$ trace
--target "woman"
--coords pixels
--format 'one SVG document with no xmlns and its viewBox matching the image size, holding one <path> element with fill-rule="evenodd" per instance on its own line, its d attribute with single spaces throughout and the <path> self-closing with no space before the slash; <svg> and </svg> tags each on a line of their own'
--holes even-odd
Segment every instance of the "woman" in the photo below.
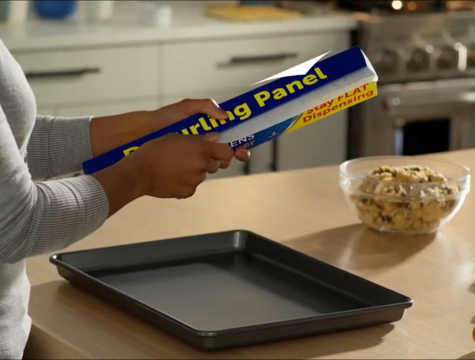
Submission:
<svg viewBox="0 0 475 360">
<path fill-rule="evenodd" d="M 227 144 L 218 144 L 216 134 L 205 136 L 183 136 L 172 134 L 147 143 L 116 164 L 91 176 L 81 176 L 63 180 L 38 182 L 33 180 L 67 174 L 79 170 L 82 162 L 150 132 L 197 113 L 203 113 L 218 119 L 226 119 L 226 114 L 210 100 L 187 100 L 150 112 L 136 112 L 108 117 L 67 119 L 37 116 L 35 98 L 19 65 L 0 41 L 0 359 L 22 359 L 31 324 L 27 311 L 30 285 L 25 272 L 25 258 L 62 249 L 85 237 L 99 228 L 107 218 L 132 201 L 145 195 L 161 198 L 187 198 L 193 195 L 198 185 L 205 179 L 206 175 L 228 167 L 233 157 L 246 162 L 250 154 L 243 149 L 235 153 Z"/>
</svg>

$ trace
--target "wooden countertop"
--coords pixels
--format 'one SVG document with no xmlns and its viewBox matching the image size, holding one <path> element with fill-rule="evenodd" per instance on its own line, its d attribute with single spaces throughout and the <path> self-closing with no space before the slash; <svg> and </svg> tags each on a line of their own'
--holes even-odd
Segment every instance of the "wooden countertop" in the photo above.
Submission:
<svg viewBox="0 0 475 360">
<path fill-rule="evenodd" d="M 97 232 L 67 250 L 74 250 L 234 229 L 248 229 L 402 293 L 414 299 L 414 306 L 408 310 L 402 320 L 394 324 L 355 331 L 238 349 L 216 353 L 202 353 L 113 307 L 61 281 L 46 256 L 29 260 L 29 274 L 33 285 L 30 310 L 33 320 L 33 330 L 27 353 L 29 358 L 145 359 L 224 358 L 228 359 L 259 358 L 288 359 L 337 358 L 355 359 L 362 358 L 405 359 L 426 358 L 475 359 L 475 343 L 472 338 L 475 309 L 475 193 L 471 193 L 457 216 L 435 237 L 399 238 L 377 234 L 362 227 L 347 205 L 338 184 L 338 167 L 323 168 L 210 181 L 204 184 L 193 199 L 182 201 L 163 201 L 145 198 L 130 205 L 113 217 Z M 471 168 L 475 167 L 475 150 L 435 155 L 440 159 L 459 162 Z"/>
</svg>

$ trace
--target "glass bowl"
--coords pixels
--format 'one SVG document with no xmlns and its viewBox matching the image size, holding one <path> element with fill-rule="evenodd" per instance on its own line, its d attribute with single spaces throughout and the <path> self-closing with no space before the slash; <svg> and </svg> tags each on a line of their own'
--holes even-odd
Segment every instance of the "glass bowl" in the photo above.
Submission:
<svg viewBox="0 0 475 360">
<path fill-rule="evenodd" d="M 467 167 L 453 163 L 408 156 L 379 156 L 356 159 L 347 161 L 340 165 L 340 185 L 350 206 L 356 213 L 363 224 L 380 232 L 404 235 L 427 234 L 436 232 L 454 217 L 463 204 L 470 189 L 470 171 Z"/>
</svg>

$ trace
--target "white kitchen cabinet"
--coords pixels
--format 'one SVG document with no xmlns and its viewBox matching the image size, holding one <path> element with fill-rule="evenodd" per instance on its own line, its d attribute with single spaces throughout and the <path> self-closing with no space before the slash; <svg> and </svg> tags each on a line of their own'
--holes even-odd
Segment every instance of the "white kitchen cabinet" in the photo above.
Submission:
<svg viewBox="0 0 475 360">
<path fill-rule="evenodd" d="M 16 59 L 22 67 L 35 94 L 39 106 L 56 106 L 60 104 L 80 104 L 88 102 L 107 101 L 116 101 L 149 97 L 158 97 L 161 83 L 161 46 L 157 45 L 116 47 L 111 48 L 69 49 L 65 51 L 40 51 L 13 53 Z"/>
<path fill-rule="evenodd" d="M 338 164 L 346 160 L 347 142 L 347 110 L 343 110 L 329 117 L 325 118 L 313 123 L 302 129 L 298 129 L 277 139 L 277 151 L 276 155 L 278 171 L 283 171 L 313 167 L 321 166 L 334 165 Z"/>
<path fill-rule="evenodd" d="M 213 40 L 189 43 L 164 44 L 164 53 L 163 79 L 163 91 L 165 95 L 176 94 L 182 94 L 184 89 L 191 92 L 233 89 L 245 87 L 249 88 L 252 84 L 329 51 L 343 49 L 348 42 L 347 33 L 329 32 L 330 33 L 307 34 L 283 36 L 275 36 L 247 39 Z"/>
</svg>

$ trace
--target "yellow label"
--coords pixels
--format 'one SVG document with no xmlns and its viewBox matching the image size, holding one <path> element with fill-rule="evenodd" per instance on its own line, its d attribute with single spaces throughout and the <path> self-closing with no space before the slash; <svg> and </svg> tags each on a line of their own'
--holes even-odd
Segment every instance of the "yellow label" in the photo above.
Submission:
<svg viewBox="0 0 475 360">
<path fill-rule="evenodd" d="M 317 106 L 303 113 L 300 117 L 284 134 L 286 134 L 329 116 L 374 97 L 377 95 L 377 89 L 376 82 L 371 82 L 355 89 Z"/>
</svg>

